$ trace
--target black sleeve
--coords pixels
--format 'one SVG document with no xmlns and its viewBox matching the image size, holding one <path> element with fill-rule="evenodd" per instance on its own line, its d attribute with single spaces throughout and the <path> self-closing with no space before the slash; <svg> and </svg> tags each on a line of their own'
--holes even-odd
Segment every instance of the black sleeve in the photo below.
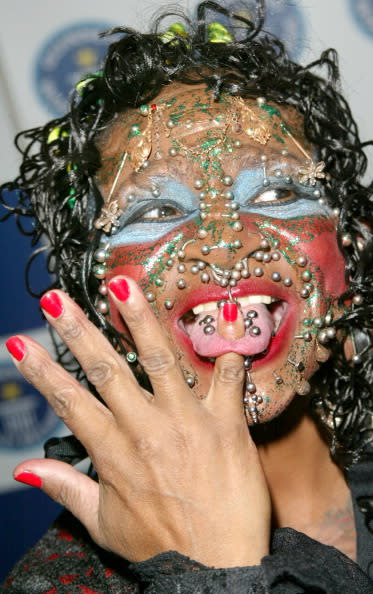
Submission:
<svg viewBox="0 0 373 594">
<path fill-rule="evenodd" d="M 209 568 L 175 552 L 164 553 L 144 562 L 132 564 L 129 568 L 139 580 L 147 594 L 268 594 L 302 594 L 307 593 L 324 594 L 373 594 L 373 583 L 359 566 L 333 547 L 326 546 L 288 527 L 276 531 L 273 539 L 271 555 L 264 557 L 260 566 L 222 569 Z"/>
</svg>

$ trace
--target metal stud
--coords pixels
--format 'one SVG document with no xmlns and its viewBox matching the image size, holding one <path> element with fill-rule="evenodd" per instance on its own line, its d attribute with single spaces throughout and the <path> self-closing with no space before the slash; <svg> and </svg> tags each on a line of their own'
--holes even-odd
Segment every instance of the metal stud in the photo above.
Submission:
<svg viewBox="0 0 373 594">
<path fill-rule="evenodd" d="M 179 279 L 176 284 L 178 289 L 182 289 L 186 288 L 186 281 L 183 279 Z"/>
<path fill-rule="evenodd" d="M 264 273 L 262 268 L 260 267 L 255 267 L 253 272 L 255 276 L 259 277 L 263 276 Z"/>
<path fill-rule="evenodd" d="M 275 250 L 272 254 L 272 260 L 276 261 L 280 260 L 281 256 L 280 252 L 276 251 Z"/>
<path fill-rule="evenodd" d="M 214 326 L 210 325 L 208 325 L 204 327 L 204 330 L 203 330 L 206 335 L 212 335 L 215 331 L 215 330 Z"/>
<path fill-rule="evenodd" d="M 307 258 L 304 256 L 298 256 L 296 260 L 296 264 L 300 267 L 302 267 L 306 266 L 307 262 Z"/>
<path fill-rule="evenodd" d="M 186 381 L 187 385 L 191 388 L 193 388 L 195 384 L 195 378 L 192 376 L 188 376 L 186 379 Z"/>
<path fill-rule="evenodd" d="M 273 272 L 271 275 L 272 280 L 275 282 L 279 282 L 281 279 L 281 274 L 277 272 Z"/>
<path fill-rule="evenodd" d="M 174 303 L 170 300 L 166 300 L 164 303 L 164 305 L 167 310 L 170 310 L 174 307 Z"/>
<path fill-rule="evenodd" d="M 258 315 L 257 311 L 255 310 L 249 310 L 246 315 L 247 318 L 252 319 L 256 318 Z"/>
<path fill-rule="evenodd" d="M 147 292 L 145 296 L 148 302 L 154 302 L 156 298 L 153 292 Z"/>
<path fill-rule="evenodd" d="M 205 245 L 201 247 L 201 253 L 204 255 L 208 255 L 210 252 L 211 251 L 209 246 Z"/>
<path fill-rule="evenodd" d="M 291 278 L 287 277 L 283 280 L 283 284 L 287 287 L 288 287 L 292 286 L 293 282 Z"/>
<path fill-rule="evenodd" d="M 252 326 L 249 330 L 249 334 L 254 337 L 259 336 L 261 333 L 261 329 L 257 326 Z"/>
</svg>

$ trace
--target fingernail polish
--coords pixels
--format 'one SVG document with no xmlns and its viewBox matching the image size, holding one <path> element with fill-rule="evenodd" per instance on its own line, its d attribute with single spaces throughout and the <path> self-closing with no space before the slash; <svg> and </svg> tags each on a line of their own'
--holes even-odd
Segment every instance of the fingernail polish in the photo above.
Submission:
<svg viewBox="0 0 373 594">
<path fill-rule="evenodd" d="M 45 294 L 40 300 L 40 304 L 43 310 L 44 310 L 54 318 L 58 318 L 62 314 L 63 310 L 63 306 L 60 298 L 58 294 L 52 291 Z"/>
<path fill-rule="evenodd" d="M 226 302 L 223 307 L 223 317 L 225 321 L 230 322 L 234 322 L 237 320 L 238 314 L 238 309 L 236 303 L 228 302 Z"/>
<path fill-rule="evenodd" d="M 26 348 L 24 343 L 19 337 L 15 336 L 10 338 L 6 341 L 6 346 L 10 354 L 18 361 L 22 361 L 25 355 Z"/>
<path fill-rule="evenodd" d="M 109 288 L 118 300 L 123 302 L 127 300 L 130 294 L 129 286 L 126 280 L 122 278 L 117 278 L 108 283 Z"/>
<path fill-rule="evenodd" d="M 40 488 L 42 485 L 42 479 L 38 476 L 28 471 L 25 471 L 18 474 L 14 477 L 16 481 L 26 484 L 30 486 L 36 487 Z"/>
</svg>

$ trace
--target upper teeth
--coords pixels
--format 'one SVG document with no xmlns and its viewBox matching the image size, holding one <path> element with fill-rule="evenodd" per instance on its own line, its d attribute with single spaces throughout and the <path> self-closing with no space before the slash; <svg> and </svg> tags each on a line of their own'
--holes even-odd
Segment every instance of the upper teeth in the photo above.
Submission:
<svg viewBox="0 0 373 594">
<path fill-rule="evenodd" d="M 248 295 L 250 296 L 235 298 L 235 300 L 243 307 L 247 305 L 261 303 L 268 305 L 276 301 L 276 298 L 271 297 L 267 295 Z M 218 308 L 218 301 L 212 301 L 206 303 L 200 304 L 194 307 L 192 310 L 195 315 L 197 315 L 206 311 L 210 311 L 214 310 Z"/>
</svg>

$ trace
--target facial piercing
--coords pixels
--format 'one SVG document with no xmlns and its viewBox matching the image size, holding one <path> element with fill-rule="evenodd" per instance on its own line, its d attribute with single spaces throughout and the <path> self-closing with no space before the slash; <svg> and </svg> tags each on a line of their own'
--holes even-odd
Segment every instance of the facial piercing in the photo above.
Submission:
<svg viewBox="0 0 373 594">
<path fill-rule="evenodd" d="M 303 372 L 305 368 L 305 367 L 304 363 L 300 361 L 301 362 L 294 361 L 289 358 L 288 357 L 287 361 L 294 366 L 297 371 L 299 372 Z"/>
<path fill-rule="evenodd" d="M 148 302 L 154 302 L 156 298 L 153 292 L 147 292 L 145 296 Z"/>
<path fill-rule="evenodd" d="M 364 301 L 364 299 L 362 295 L 360 294 L 355 294 L 352 299 L 352 303 L 355 305 L 362 305 L 362 304 Z"/>
<path fill-rule="evenodd" d="M 164 303 L 164 305 L 167 310 L 170 310 L 174 307 L 174 303 L 170 300 L 166 300 Z"/>
<path fill-rule="evenodd" d="M 186 377 L 186 381 L 187 385 L 191 388 L 193 388 L 195 384 L 195 377 L 191 376 L 187 376 L 189 377 Z"/>
<path fill-rule="evenodd" d="M 330 354 L 329 350 L 325 347 L 319 344 L 317 344 L 315 353 L 315 357 L 317 362 L 322 363 L 326 362 L 329 358 Z"/>
<path fill-rule="evenodd" d="M 276 374 L 277 373 L 273 371 L 272 373 L 275 379 L 276 384 L 279 385 L 283 384 L 283 378 Z"/>
</svg>

